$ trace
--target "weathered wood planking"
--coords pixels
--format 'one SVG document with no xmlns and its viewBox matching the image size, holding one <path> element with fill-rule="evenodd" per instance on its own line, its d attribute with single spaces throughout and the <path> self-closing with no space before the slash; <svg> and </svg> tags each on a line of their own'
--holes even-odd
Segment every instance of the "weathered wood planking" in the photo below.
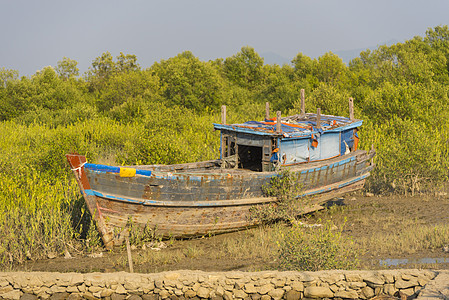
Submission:
<svg viewBox="0 0 449 300">
<path fill-rule="evenodd" d="M 120 177 L 117 173 L 95 171 L 84 167 L 85 157 L 78 155 L 67 155 L 69 161 L 91 212 L 96 219 L 106 247 L 122 243 L 124 237 L 121 232 L 129 220 L 141 226 L 148 226 L 156 229 L 157 233 L 163 236 L 193 236 L 232 231 L 255 225 L 255 220 L 250 219 L 250 208 L 256 205 L 267 205 L 277 199 L 264 197 L 261 187 L 269 182 L 271 177 L 277 176 L 277 172 L 249 172 L 245 170 L 218 168 L 215 161 L 193 164 L 171 166 L 140 166 L 139 169 L 152 170 L 151 176 Z M 340 194 L 360 188 L 373 167 L 369 162 L 375 152 L 368 154 L 364 151 L 358 150 L 347 155 L 327 160 L 292 166 L 288 169 L 299 176 L 297 183 L 303 195 L 298 195 L 298 201 L 303 201 L 302 196 L 313 196 L 312 200 L 307 200 L 299 214 L 320 208 L 319 204 Z"/>
</svg>

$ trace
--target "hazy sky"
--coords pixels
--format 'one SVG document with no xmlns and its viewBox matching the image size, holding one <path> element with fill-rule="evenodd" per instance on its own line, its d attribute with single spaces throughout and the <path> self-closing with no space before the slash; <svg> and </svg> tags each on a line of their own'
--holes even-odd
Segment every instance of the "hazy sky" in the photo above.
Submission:
<svg viewBox="0 0 449 300">
<path fill-rule="evenodd" d="M 276 1 L 256 0 L 230 0 L 222 1 L 206 0 L 124 1 L 104 0 L 76 1 L 0 0 L 0 68 L 19 70 L 20 75 L 29 75 L 46 66 L 54 65 L 65 56 L 78 61 L 81 72 L 85 72 L 95 58 L 108 50 L 115 58 L 120 52 L 137 55 L 138 61 L 143 68 L 150 67 L 154 62 L 174 56 L 186 50 L 203 60 L 228 57 L 238 52 L 242 46 L 252 46 L 259 54 L 273 52 L 291 60 L 299 52 L 312 57 L 317 57 L 327 52 L 372 47 L 393 39 L 403 41 L 418 35 L 423 36 L 428 28 L 449 23 L 449 0 L 378 0 L 374 1 L 354 0 L 280 0 Z"/>
</svg>

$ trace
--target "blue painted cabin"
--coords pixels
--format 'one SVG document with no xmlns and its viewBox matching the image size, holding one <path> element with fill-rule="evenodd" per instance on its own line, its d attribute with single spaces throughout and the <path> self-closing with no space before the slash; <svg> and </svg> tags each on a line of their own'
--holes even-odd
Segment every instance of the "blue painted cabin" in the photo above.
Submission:
<svg viewBox="0 0 449 300">
<path fill-rule="evenodd" d="M 358 149 L 358 129 L 362 124 L 362 120 L 353 120 L 343 117 L 320 115 L 317 123 L 317 114 L 307 114 L 290 116 L 281 118 L 281 126 L 278 125 L 275 119 L 267 119 L 263 121 L 251 121 L 239 124 L 226 125 L 222 124 L 214 124 L 214 128 L 221 131 L 221 138 L 220 157 L 223 166 L 230 168 L 245 169 L 266 172 L 272 171 L 281 166 L 287 166 L 324 160 L 347 154 Z M 280 126 L 280 130 L 276 130 L 276 126 Z"/>
</svg>

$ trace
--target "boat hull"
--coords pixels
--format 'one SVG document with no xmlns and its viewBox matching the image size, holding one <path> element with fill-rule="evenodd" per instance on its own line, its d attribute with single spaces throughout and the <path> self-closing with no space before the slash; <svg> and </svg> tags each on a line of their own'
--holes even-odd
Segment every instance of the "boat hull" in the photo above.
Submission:
<svg viewBox="0 0 449 300">
<path fill-rule="evenodd" d="M 184 170 L 182 165 L 178 168 L 167 166 L 144 166 L 132 168 L 111 167 L 91 164 L 87 164 L 84 156 L 69 153 L 68 159 L 90 211 L 96 220 L 106 248 L 122 243 L 126 232 L 125 227 L 130 223 L 155 230 L 156 235 L 167 237 L 177 237 L 196 236 L 233 231 L 257 225 L 258 221 L 251 217 L 251 209 L 255 206 L 271 205 L 276 202 L 275 198 L 265 197 L 261 187 L 269 182 L 273 176 L 277 176 L 278 172 L 252 172 L 241 170 L 215 168 L 213 163 L 186 164 Z M 332 198 L 361 188 L 373 165 L 370 161 L 374 154 L 359 150 L 346 155 L 329 160 L 287 167 L 291 172 L 297 175 L 297 184 L 302 192 L 297 198 L 304 203 L 297 214 L 305 213 L 319 209 L 324 202 Z M 129 175 L 128 170 L 135 172 Z"/>
</svg>

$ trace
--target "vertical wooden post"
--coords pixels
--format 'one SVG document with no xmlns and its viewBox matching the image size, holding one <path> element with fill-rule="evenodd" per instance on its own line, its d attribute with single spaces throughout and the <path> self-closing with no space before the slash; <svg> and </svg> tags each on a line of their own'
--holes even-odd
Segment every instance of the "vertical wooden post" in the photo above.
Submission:
<svg viewBox="0 0 449 300">
<path fill-rule="evenodd" d="M 276 114 L 276 132 L 279 133 L 281 132 L 281 111 L 277 111 Z"/>
<path fill-rule="evenodd" d="M 305 90 L 303 89 L 300 90 L 301 107 L 301 115 L 305 115 Z"/>
<path fill-rule="evenodd" d="M 354 118 L 354 112 L 353 99 L 351 96 L 349 99 L 349 117 L 351 121 L 352 121 L 356 120 Z"/>
<path fill-rule="evenodd" d="M 128 261 L 130 273 L 133 273 L 133 263 L 132 258 L 130 245 L 129 240 L 128 234 L 127 236 L 126 234 L 125 238 L 127 250 L 128 257 Z"/>
<path fill-rule="evenodd" d="M 226 123 L 226 106 L 224 105 L 222 105 L 221 110 L 221 122 L 224 126 Z"/>
<path fill-rule="evenodd" d="M 321 119 L 321 109 L 319 108 L 317 108 L 317 112 L 316 121 L 317 125 L 316 126 L 319 130 L 321 127 L 321 123 L 320 125 Z"/>
<path fill-rule="evenodd" d="M 269 119 L 270 111 L 269 106 L 269 102 L 266 102 L 265 113 L 265 119 Z"/>
</svg>

